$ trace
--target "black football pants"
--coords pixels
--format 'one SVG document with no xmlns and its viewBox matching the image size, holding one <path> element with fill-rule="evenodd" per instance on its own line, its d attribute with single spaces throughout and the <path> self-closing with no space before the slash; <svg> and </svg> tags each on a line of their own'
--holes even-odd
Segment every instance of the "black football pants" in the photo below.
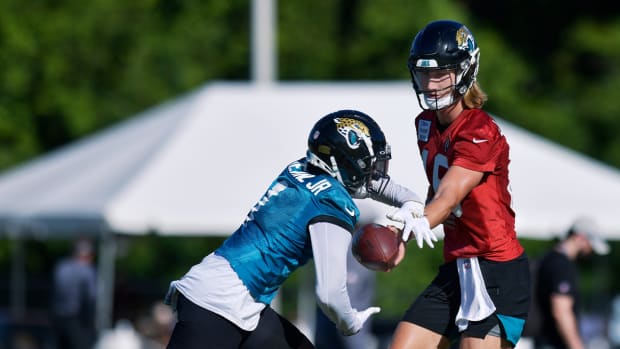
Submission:
<svg viewBox="0 0 620 349">
<path fill-rule="evenodd" d="M 314 348 L 311 342 L 290 322 L 278 314 L 271 307 L 266 307 L 263 311 L 257 328 L 253 331 L 244 331 L 226 319 L 210 311 L 196 305 L 179 294 L 177 305 L 178 322 L 176 323 L 168 345 L 166 349 L 204 349 L 208 348 L 227 349 L 239 348 L 244 349 L 281 349 L 296 348 L 301 349 Z"/>
</svg>

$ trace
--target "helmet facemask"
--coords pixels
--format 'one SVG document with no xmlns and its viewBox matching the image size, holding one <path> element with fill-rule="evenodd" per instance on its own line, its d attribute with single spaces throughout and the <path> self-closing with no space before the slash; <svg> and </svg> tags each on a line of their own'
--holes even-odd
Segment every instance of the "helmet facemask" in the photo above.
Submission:
<svg viewBox="0 0 620 349">
<path fill-rule="evenodd" d="M 373 166 L 373 169 L 371 177 L 375 179 L 386 177 L 388 177 L 389 163 L 390 158 L 391 160 L 391 148 L 389 144 L 386 144 L 377 151 L 377 158 Z"/>
<path fill-rule="evenodd" d="M 372 146 L 363 145 L 368 150 L 368 155 L 362 158 L 354 158 L 335 148 L 332 153 L 326 159 L 308 150 L 307 158 L 309 163 L 321 169 L 336 179 L 347 188 L 351 194 L 359 190 L 365 190 L 370 178 L 372 177 L 374 167 L 377 162 L 373 151 Z"/>
<path fill-rule="evenodd" d="M 462 98 L 475 81 L 478 69 L 479 50 L 477 47 L 474 52 L 468 58 L 463 60 L 458 64 L 443 66 L 439 66 L 436 60 L 432 59 L 424 59 L 410 60 L 408 65 L 412 80 L 413 86 L 417 96 L 421 108 L 425 110 L 440 110 L 452 105 Z M 440 74 L 447 76 L 451 79 L 450 84 L 445 87 L 438 89 L 424 89 L 428 85 L 429 75 Z"/>
<path fill-rule="evenodd" d="M 353 191 L 349 190 L 353 198 L 362 199 L 367 198 L 373 187 L 372 182 L 374 180 L 388 179 L 388 181 L 382 181 L 386 184 L 389 180 L 388 169 L 389 171 L 389 161 L 391 158 L 391 147 L 387 144 L 382 144 L 375 147 L 376 151 L 375 152 L 376 155 L 373 160 L 369 171 L 365 175 L 365 181 Z"/>
<path fill-rule="evenodd" d="M 373 165 L 376 162 L 374 157 L 370 158 L 354 160 L 333 155 L 329 156 L 328 161 L 324 161 L 322 158 L 308 150 L 306 158 L 311 165 L 317 167 L 338 180 L 351 193 L 361 190 L 364 191 L 371 177 Z"/>
</svg>

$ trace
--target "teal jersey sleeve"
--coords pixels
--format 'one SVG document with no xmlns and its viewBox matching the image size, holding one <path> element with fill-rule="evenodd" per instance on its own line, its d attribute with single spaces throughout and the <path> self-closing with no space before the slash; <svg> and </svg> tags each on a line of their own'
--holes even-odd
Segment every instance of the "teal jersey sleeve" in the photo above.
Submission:
<svg viewBox="0 0 620 349">
<path fill-rule="evenodd" d="M 242 225 L 216 250 L 216 254 L 225 257 L 256 300 L 266 304 L 270 303 L 281 285 L 298 267 L 307 263 L 312 256 L 312 248 L 307 227 L 314 222 L 327 221 L 341 226 L 352 232 L 359 216 L 359 210 L 346 190 L 336 179 L 325 174 L 316 175 L 306 172 L 304 159 L 292 163 L 274 180 L 255 206 L 251 209 Z"/>
</svg>

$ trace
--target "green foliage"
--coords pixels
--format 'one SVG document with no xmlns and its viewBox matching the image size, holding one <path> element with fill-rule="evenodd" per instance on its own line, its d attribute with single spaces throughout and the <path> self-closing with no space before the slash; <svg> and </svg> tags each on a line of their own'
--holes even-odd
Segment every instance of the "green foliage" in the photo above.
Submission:
<svg viewBox="0 0 620 349">
<path fill-rule="evenodd" d="M 594 157 L 614 165 L 620 166 L 620 142 L 616 134 L 620 128 L 620 120 L 617 116 L 620 112 L 620 105 L 617 101 L 617 92 L 620 87 L 620 69 L 617 63 L 620 59 L 620 20 L 605 22 L 586 18 L 578 22 L 571 28 L 556 55 L 556 59 L 559 63 L 555 70 L 555 78 L 561 93 L 568 98 L 572 98 L 571 105 L 573 109 L 572 117 L 575 121 L 576 126 L 582 130 L 583 146 L 578 149 Z"/>
<path fill-rule="evenodd" d="M 96 0 L 86 6 L 75 0 L 25 2 L 16 0 L 0 1 L 0 170 L 72 141 L 212 80 L 248 80 L 250 75 L 250 1 L 189 0 L 184 2 L 143 0 L 131 2 Z M 446 18 L 462 21 L 472 29 L 481 47 L 480 81 L 490 97 L 488 108 L 494 114 L 617 167 L 620 163 L 620 120 L 614 94 L 620 84 L 618 68 L 620 21 L 604 7 L 587 9 L 585 17 L 578 17 L 578 7 L 565 5 L 566 17 L 549 22 L 558 34 L 554 36 L 536 26 L 515 26 L 521 21 L 544 22 L 544 14 L 524 13 L 516 3 L 385 0 L 360 0 L 320 1 L 277 1 L 277 23 L 278 75 L 281 80 L 409 80 L 406 63 L 409 47 L 415 33 L 431 20 Z M 492 20 L 485 13 L 494 13 Z"/>
<path fill-rule="evenodd" d="M 90 1 L 86 7 L 81 1 L 69 0 L 54 3 L 8 0 L 0 3 L 0 102 L 0 168 L 4 168 L 39 153 L 47 151 L 90 133 L 212 79 L 238 79 L 248 77 L 248 21 L 247 1 L 188 1 L 184 2 L 162 1 Z"/>
<path fill-rule="evenodd" d="M 120 277 L 129 276 L 142 279 L 154 280 L 166 286 L 159 291 L 165 293 L 169 282 L 179 278 L 185 274 L 190 267 L 198 263 L 207 255 L 214 251 L 222 242 L 224 238 L 218 237 L 163 237 L 152 235 L 134 237 L 123 237 L 118 239 L 118 249 L 117 268 Z"/>
<path fill-rule="evenodd" d="M 450 16 L 462 20 L 462 12 L 448 0 L 428 2 L 400 0 L 396 1 L 385 0 L 379 1 L 338 1 L 334 2 L 305 0 L 293 2 L 279 2 L 278 28 L 279 56 L 279 78 L 283 80 L 382 80 L 409 79 L 406 64 L 410 44 L 416 32 L 430 20 Z"/>
<path fill-rule="evenodd" d="M 437 243 L 433 249 L 426 247 L 419 249 L 415 243 L 408 244 L 405 258 L 401 264 L 389 273 L 377 273 L 376 304 L 382 308 L 380 315 L 381 318 L 392 319 L 397 319 L 401 317 L 409 305 L 426 286 L 431 282 L 437 271 L 439 266 L 443 263 L 443 242 Z"/>
<path fill-rule="evenodd" d="M 554 240 L 541 240 L 525 239 L 521 238 L 520 241 L 525 250 L 525 251 L 530 259 L 535 260 L 541 258 L 543 254 L 553 247 L 553 245 L 558 241 Z"/>
</svg>

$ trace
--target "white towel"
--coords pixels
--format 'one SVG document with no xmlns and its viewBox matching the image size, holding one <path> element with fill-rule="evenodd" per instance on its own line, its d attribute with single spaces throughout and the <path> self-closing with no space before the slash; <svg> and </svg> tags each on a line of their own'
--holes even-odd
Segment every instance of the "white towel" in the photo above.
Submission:
<svg viewBox="0 0 620 349">
<path fill-rule="evenodd" d="M 484 280 L 481 271 L 477 257 L 470 258 L 458 258 L 457 263 L 461 292 L 461 303 L 456 318 L 455 322 L 460 332 L 464 331 L 468 326 L 469 321 L 480 321 L 493 314 L 496 308 L 487 292 Z"/>
</svg>

